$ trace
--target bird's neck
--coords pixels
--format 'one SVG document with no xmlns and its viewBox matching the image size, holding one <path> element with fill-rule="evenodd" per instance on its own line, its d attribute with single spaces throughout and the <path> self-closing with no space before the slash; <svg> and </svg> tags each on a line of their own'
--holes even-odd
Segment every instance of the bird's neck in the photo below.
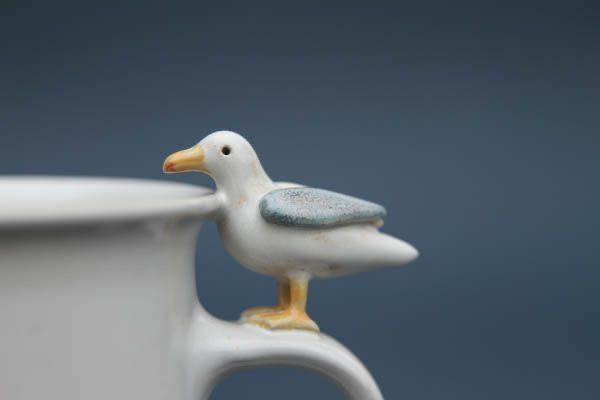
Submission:
<svg viewBox="0 0 600 400">
<path fill-rule="evenodd" d="M 217 190 L 218 190 L 225 194 L 229 202 L 236 203 L 245 202 L 251 199 L 261 198 L 265 194 L 275 189 L 275 185 L 264 171 L 260 171 L 260 173 L 248 173 L 241 176 L 231 176 L 225 177 L 217 182 Z"/>
</svg>

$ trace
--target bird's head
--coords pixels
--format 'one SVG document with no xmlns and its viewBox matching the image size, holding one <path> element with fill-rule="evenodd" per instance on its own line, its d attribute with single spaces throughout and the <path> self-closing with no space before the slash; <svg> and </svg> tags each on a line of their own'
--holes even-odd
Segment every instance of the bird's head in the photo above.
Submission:
<svg viewBox="0 0 600 400">
<path fill-rule="evenodd" d="M 263 169 L 253 148 L 245 138 L 235 132 L 227 131 L 218 131 L 207 136 L 198 143 L 190 148 L 173 153 L 166 158 L 163 164 L 163 171 L 167 173 L 173 173 L 195 171 L 207 174 L 213 178 L 218 186 L 235 186 L 239 187 L 249 183 L 266 179 L 270 181 Z"/>
</svg>

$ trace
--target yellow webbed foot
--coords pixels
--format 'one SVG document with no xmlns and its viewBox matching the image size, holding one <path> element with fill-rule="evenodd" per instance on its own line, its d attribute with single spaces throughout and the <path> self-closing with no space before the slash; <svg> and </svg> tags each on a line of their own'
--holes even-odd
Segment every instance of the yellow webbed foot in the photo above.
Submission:
<svg viewBox="0 0 600 400">
<path fill-rule="evenodd" d="M 254 316 L 261 315 L 259 314 L 271 313 L 282 310 L 282 306 L 278 305 L 276 306 L 269 306 L 253 307 L 246 310 L 241 313 L 240 318 L 241 321 L 245 321 Z"/>
<path fill-rule="evenodd" d="M 319 332 L 319 328 L 315 322 L 307 315 L 305 310 L 308 287 L 308 277 L 296 277 L 288 279 L 281 279 L 279 282 L 279 304 L 274 307 L 257 307 L 244 311 L 241 316 L 242 322 L 250 323 L 266 329 L 281 330 L 288 329 L 286 330 L 297 329 Z"/>
<path fill-rule="evenodd" d="M 318 332 L 320 331 L 318 326 L 304 311 L 288 308 L 288 309 L 266 313 L 259 313 L 247 318 L 245 322 L 247 322 L 261 327 L 267 329 L 277 330 L 294 329 L 298 329 Z"/>
</svg>

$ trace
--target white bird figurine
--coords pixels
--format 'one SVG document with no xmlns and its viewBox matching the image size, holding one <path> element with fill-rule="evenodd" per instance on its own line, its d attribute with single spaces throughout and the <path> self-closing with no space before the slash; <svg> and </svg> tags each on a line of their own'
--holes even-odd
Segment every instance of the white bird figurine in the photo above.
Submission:
<svg viewBox="0 0 600 400">
<path fill-rule="evenodd" d="M 319 331 L 318 325 L 305 313 L 309 279 L 335 277 L 385 266 L 405 264 L 415 259 L 419 252 L 409 244 L 379 231 L 386 210 L 377 204 L 325 190 L 273 182 L 265 172 L 252 146 L 239 133 L 220 131 L 209 135 L 193 147 L 172 154 L 164 160 L 163 171 L 169 173 L 196 171 L 206 173 L 214 179 L 217 189 L 209 201 L 211 214 L 217 222 L 220 235 L 225 248 L 239 263 L 253 271 L 276 277 L 278 281 L 278 304 L 273 307 L 259 307 L 246 310 L 242 315 L 241 320 L 269 329 L 300 329 Z"/>
</svg>

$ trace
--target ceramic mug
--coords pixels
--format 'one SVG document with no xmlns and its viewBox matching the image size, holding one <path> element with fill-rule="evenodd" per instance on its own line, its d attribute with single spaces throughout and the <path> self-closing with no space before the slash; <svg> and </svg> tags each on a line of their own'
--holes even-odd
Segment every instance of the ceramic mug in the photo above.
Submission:
<svg viewBox="0 0 600 400">
<path fill-rule="evenodd" d="M 194 265 L 197 236 L 205 217 L 203 199 L 208 189 L 184 184 L 122 179 L 26 177 L 0 178 L 0 400 L 104 400 L 108 399 L 189 400 L 207 399 L 216 383 L 229 374 L 243 368 L 273 365 L 302 366 L 324 375 L 336 383 L 350 399 L 371 400 L 383 398 L 370 374 L 351 352 L 326 335 L 300 331 L 268 331 L 257 327 L 215 319 L 199 304 L 196 293 Z"/>
</svg>

